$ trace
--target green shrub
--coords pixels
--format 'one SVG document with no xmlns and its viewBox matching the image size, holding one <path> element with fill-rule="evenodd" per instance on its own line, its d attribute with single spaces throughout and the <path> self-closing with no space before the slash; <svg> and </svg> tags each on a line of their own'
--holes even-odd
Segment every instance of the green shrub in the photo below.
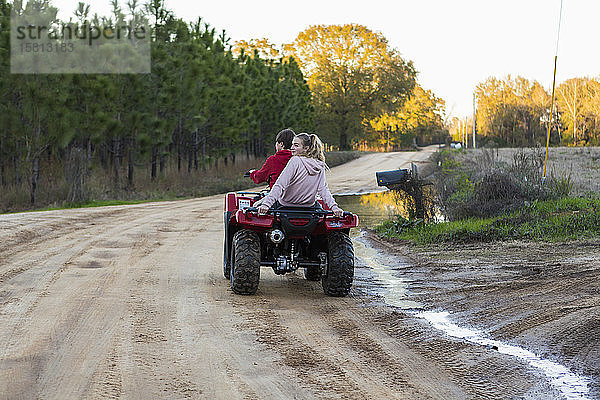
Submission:
<svg viewBox="0 0 600 400">
<path fill-rule="evenodd" d="M 574 185 L 571 172 L 558 176 L 551 174 L 544 184 L 541 179 L 545 162 L 542 148 L 517 150 L 507 162 L 501 161 L 497 152 L 485 149 L 474 152 L 454 151 L 445 150 L 437 153 L 431 160 L 436 169 L 434 176 L 434 187 L 436 207 L 443 215 L 444 222 L 421 224 L 398 220 L 388 221 L 376 229 L 382 234 L 396 237 L 416 243 L 427 244 L 449 242 L 479 242 L 514 239 L 556 241 L 600 237 L 600 198 L 597 193 L 586 192 L 585 197 L 568 197 L 573 190 Z"/>
<path fill-rule="evenodd" d="M 591 238 L 600 236 L 600 197 L 590 197 L 588 198 L 563 198 L 554 200 L 536 201 L 525 206 L 518 210 L 507 212 L 497 217 L 489 218 L 468 218 L 460 220 L 427 224 L 419 224 L 401 223 L 397 221 L 387 221 L 376 228 L 377 232 L 385 236 L 396 237 L 419 244 L 483 242 L 514 239 L 554 241 Z"/>
<path fill-rule="evenodd" d="M 515 153 L 510 164 L 500 161 L 494 151 L 484 149 L 476 153 L 464 153 L 453 151 L 442 151 L 431 160 L 438 166 L 434 179 L 438 207 L 448 220 L 457 220 L 472 217 L 493 217 L 524 206 L 528 202 L 560 198 L 568 195 L 573 187 L 570 175 L 563 177 L 551 176 L 545 185 L 541 180 L 544 163 L 544 155 L 540 148 L 534 149 L 521 149 Z"/>
</svg>

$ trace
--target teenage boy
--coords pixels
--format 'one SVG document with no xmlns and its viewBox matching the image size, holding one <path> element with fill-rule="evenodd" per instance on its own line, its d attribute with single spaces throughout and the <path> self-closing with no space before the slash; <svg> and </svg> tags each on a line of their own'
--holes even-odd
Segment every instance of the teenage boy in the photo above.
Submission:
<svg viewBox="0 0 600 400">
<path fill-rule="evenodd" d="M 281 131 L 277 134 L 275 146 L 276 153 L 268 158 L 260 170 L 250 170 L 250 177 L 257 185 L 266 181 L 271 189 L 292 156 L 292 154 L 290 150 L 295 134 L 293 130 L 288 128 Z"/>
</svg>

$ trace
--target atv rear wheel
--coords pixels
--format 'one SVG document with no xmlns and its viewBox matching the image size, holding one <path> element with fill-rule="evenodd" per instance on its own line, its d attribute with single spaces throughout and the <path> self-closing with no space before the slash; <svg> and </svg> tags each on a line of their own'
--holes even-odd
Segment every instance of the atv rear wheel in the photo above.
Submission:
<svg viewBox="0 0 600 400">
<path fill-rule="evenodd" d="M 353 246 L 348 234 L 341 232 L 332 232 L 328 237 L 328 266 L 326 275 L 322 277 L 322 286 L 326 295 L 337 297 L 342 297 L 348 295 L 352 285 L 354 273 L 354 255 Z"/>
<path fill-rule="evenodd" d="M 255 294 L 258 288 L 260 277 L 260 240 L 255 232 L 248 230 L 240 230 L 234 235 L 231 250 L 231 255 L 230 264 L 231 272 L 230 277 L 231 287 L 234 293 L 248 295 Z"/>
<path fill-rule="evenodd" d="M 304 276 L 306 280 L 311 281 L 319 281 L 321 278 L 321 269 L 318 267 L 307 267 L 309 268 L 304 268 Z"/>
</svg>

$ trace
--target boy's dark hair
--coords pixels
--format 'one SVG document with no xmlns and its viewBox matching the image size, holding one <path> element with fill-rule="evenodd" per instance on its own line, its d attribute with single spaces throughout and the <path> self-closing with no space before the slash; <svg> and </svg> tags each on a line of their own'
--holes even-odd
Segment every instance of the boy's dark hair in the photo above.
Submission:
<svg viewBox="0 0 600 400">
<path fill-rule="evenodd" d="M 276 137 L 276 142 L 283 143 L 284 149 L 291 149 L 292 141 L 295 136 L 295 133 L 290 127 L 279 132 Z"/>
</svg>

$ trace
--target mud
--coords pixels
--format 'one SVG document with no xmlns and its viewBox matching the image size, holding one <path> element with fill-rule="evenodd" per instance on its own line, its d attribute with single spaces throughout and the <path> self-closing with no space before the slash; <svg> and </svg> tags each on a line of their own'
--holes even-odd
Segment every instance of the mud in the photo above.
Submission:
<svg viewBox="0 0 600 400">
<path fill-rule="evenodd" d="M 305 281 L 300 273 L 280 277 L 263 268 L 257 296 L 234 296 L 222 274 L 222 221 L 223 195 L 199 199 L 138 205 L 29 213 L 0 216 L 0 398 L 74 398 L 313 399 L 561 399 L 561 394 L 542 373 L 519 360 L 489 348 L 446 335 L 409 311 L 385 305 L 385 298 L 372 290 L 377 286 L 373 268 L 357 259 L 357 283 L 348 298 L 325 297 L 319 283 Z M 431 251 L 401 267 L 397 272 L 408 275 L 405 295 L 428 311 L 445 310 L 503 340 L 511 341 L 556 360 L 587 376 L 597 375 L 597 274 L 594 244 L 569 255 L 575 268 L 562 268 L 567 262 L 562 259 L 521 261 L 503 262 L 506 251 L 479 249 L 445 257 L 447 250 Z M 408 167 L 409 161 L 426 160 L 426 152 L 382 155 L 351 162 L 357 181 L 348 181 L 348 165 L 332 169 L 329 180 L 335 192 L 372 190 L 375 170 Z M 402 246 L 379 242 L 371 244 L 392 257 L 404 256 Z"/>
<path fill-rule="evenodd" d="M 489 337 L 527 350 L 539 357 L 566 367 L 568 371 L 586 379 L 589 392 L 585 398 L 600 398 L 600 265 L 600 241 L 584 241 L 565 243 L 529 243 L 521 242 L 493 243 L 484 245 L 415 247 L 399 241 L 385 241 L 370 232 L 366 235 L 369 243 L 403 262 L 407 266 L 401 269 L 400 276 L 409 282 L 407 300 L 421 303 L 426 310 L 449 312 L 453 321 L 459 321 L 463 326 L 483 332 Z"/>
</svg>

